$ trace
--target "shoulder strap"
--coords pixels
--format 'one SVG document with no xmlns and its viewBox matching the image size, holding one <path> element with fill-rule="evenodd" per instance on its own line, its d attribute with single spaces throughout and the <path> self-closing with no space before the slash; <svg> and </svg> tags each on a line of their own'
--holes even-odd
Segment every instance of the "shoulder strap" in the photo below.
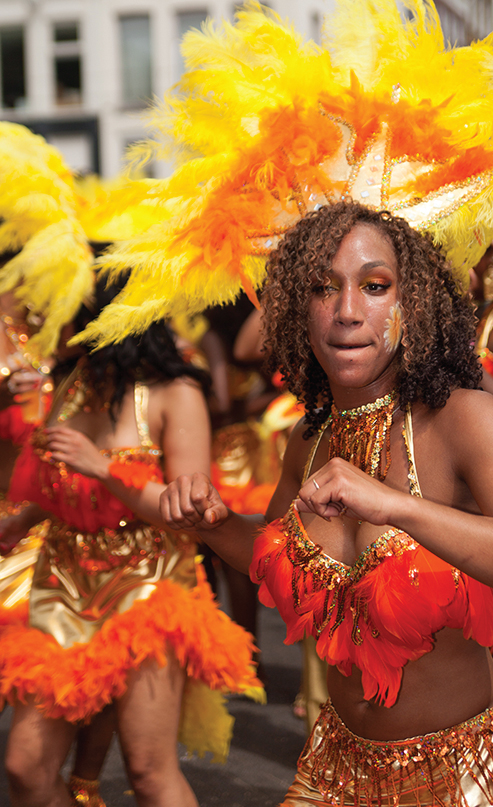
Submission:
<svg viewBox="0 0 493 807">
<path fill-rule="evenodd" d="M 65 399 L 70 388 L 74 383 L 79 373 L 79 364 L 71 371 L 71 373 L 62 380 L 56 389 L 52 399 L 49 411 L 45 418 L 45 423 L 51 425 L 53 421 L 54 413 L 58 412 L 57 417 L 58 422 L 62 422 L 67 419 L 63 414 Z"/>
<path fill-rule="evenodd" d="M 414 444 L 411 405 L 408 402 L 404 416 L 403 434 L 408 460 L 408 476 L 410 488 L 410 494 L 422 498 L 422 494 L 416 470 L 414 451 Z"/>
<path fill-rule="evenodd" d="M 140 382 L 135 382 L 134 387 L 134 396 L 135 414 L 138 433 L 141 446 L 147 448 L 153 445 L 149 432 L 148 415 L 148 410 L 149 390 L 147 385 Z"/>
<path fill-rule="evenodd" d="M 320 445 L 323 436 L 330 422 L 330 417 L 320 428 L 316 438 L 312 446 L 307 460 L 305 466 L 303 473 L 302 482 L 303 484 L 310 475 L 315 455 Z"/>
</svg>

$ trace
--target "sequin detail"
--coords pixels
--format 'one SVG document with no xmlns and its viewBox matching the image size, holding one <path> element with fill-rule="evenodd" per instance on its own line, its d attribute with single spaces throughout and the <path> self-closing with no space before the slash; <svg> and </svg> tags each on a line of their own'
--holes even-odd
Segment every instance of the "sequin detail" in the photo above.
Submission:
<svg viewBox="0 0 493 807">
<path fill-rule="evenodd" d="M 329 425 L 331 429 L 328 458 L 341 457 L 370 475 L 384 481 L 391 463 L 390 446 L 390 432 L 397 393 L 393 391 L 371 403 L 349 410 L 338 410 L 333 404 L 328 422 L 322 428 L 323 432 Z M 382 459 L 384 464 L 382 469 Z"/>
<path fill-rule="evenodd" d="M 293 569 L 292 576 L 292 594 L 295 608 L 299 613 L 302 609 L 310 578 L 310 588 L 316 592 L 325 591 L 325 599 L 321 614 L 314 615 L 314 623 L 316 631 L 319 635 L 329 626 L 329 636 L 333 635 L 346 616 L 346 603 L 349 591 L 360 579 L 374 568 L 386 557 L 398 556 L 406 551 L 418 548 L 416 542 L 405 533 L 395 529 L 388 530 L 362 552 L 353 565 L 349 566 L 326 555 L 320 546 L 311 542 L 302 525 L 297 512 L 292 505 L 282 524 L 282 531 L 286 538 L 285 551 Z M 353 641 L 358 644 L 361 637 L 359 623 L 361 618 L 370 625 L 368 610 L 358 597 L 352 596 L 350 608 L 353 618 Z M 378 631 L 373 626 L 372 631 L 374 636 L 378 635 Z"/>
<path fill-rule="evenodd" d="M 493 803 L 493 710 L 488 710 L 456 726 L 429 734 L 391 742 L 367 740 L 354 734 L 348 729 L 328 701 L 323 708 L 298 763 L 297 775 L 281 807 L 297 807 L 308 803 L 322 807 L 337 805 L 365 805 L 369 807 L 390 807 L 400 805 L 420 805 L 424 807 L 471 807 L 475 805 L 482 807 Z"/>
</svg>

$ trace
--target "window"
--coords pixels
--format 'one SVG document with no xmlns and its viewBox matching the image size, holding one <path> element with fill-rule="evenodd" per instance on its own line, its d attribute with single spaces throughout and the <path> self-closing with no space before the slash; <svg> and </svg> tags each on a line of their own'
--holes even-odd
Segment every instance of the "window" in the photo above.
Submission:
<svg viewBox="0 0 493 807">
<path fill-rule="evenodd" d="M 236 18 L 236 14 L 240 11 L 244 10 L 246 4 L 246 0 L 243 0 L 243 2 L 238 2 L 234 4 L 231 8 L 231 22 Z M 261 0 L 261 6 L 267 9 L 272 9 L 272 3 L 268 0 Z"/>
<path fill-rule="evenodd" d="M 54 42 L 77 42 L 79 39 L 77 23 L 63 23 L 54 25 Z"/>
<path fill-rule="evenodd" d="M 200 29 L 202 23 L 206 20 L 208 15 L 206 9 L 193 12 L 179 12 L 177 15 L 177 34 L 178 38 L 175 49 L 174 66 L 174 76 L 175 80 L 179 79 L 185 69 L 183 58 L 181 54 L 181 42 L 183 37 L 186 32 L 193 28 Z"/>
<path fill-rule="evenodd" d="M 150 38 L 150 20 L 148 15 L 134 15 L 120 18 L 120 29 L 122 72 L 122 99 L 125 106 L 140 107 L 145 106 L 152 95 L 151 45 Z"/>
<path fill-rule="evenodd" d="M 24 54 L 24 33 L 22 27 L 0 28 L 0 70 L 1 92 L 1 104 L 3 108 L 13 108 L 23 106 L 25 102 L 25 77 Z"/>
<path fill-rule="evenodd" d="M 53 31 L 55 96 L 57 105 L 65 105 L 80 104 L 82 100 L 82 72 L 79 31 L 78 23 L 74 22 L 54 23 Z"/>
<path fill-rule="evenodd" d="M 310 37 L 317 45 L 321 45 L 322 31 L 322 22 L 320 14 L 318 12 L 314 12 L 310 18 Z"/>
</svg>

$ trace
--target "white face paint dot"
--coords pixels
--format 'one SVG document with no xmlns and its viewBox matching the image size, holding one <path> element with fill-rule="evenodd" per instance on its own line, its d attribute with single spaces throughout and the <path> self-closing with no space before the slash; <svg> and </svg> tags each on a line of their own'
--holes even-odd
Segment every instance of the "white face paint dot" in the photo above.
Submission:
<svg viewBox="0 0 493 807">
<path fill-rule="evenodd" d="M 369 196 L 369 191 L 362 191 L 360 195 L 361 195 L 361 197 L 365 198 Z"/>
<path fill-rule="evenodd" d="M 381 161 L 382 157 L 380 154 L 378 154 L 374 156 L 374 160 L 377 161 Z"/>
</svg>

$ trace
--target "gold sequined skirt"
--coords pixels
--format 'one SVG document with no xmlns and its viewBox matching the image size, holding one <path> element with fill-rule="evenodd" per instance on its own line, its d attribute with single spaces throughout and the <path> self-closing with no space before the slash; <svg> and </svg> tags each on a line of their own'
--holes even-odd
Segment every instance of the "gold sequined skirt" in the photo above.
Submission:
<svg viewBox="0 0 493 807">
<path fill-rule="evenodd" d="M 55 520 L 48 531 L 35 568 L 29 604 L 29 623 L 11 620 L 0 632 L 0 698 L 14 704 L 34 696 L 37 708 L 48 717 L 76 722 L 88 720 L 109 702 L 124 696 L 129 672 L 148 660 L 164 667 L 171 653 L 187 672 L 179 735 L 191 754 L 211 752 L 216 760 L 226 760 L 234 720 L 227 711 L 224 694 L 233 690 L 262 699 L 252 660 L 253 638 L 220 611 L 196 555 L 195 543 L 186 535 L 171 534 L 140 522 L 121 523 L 117 530 L 105 528 L 88 535 Z"/>
<path fill-rule="evenodd" d="M 493 804 L 493 708 L 459 725 L 434 733 L 399 741 L 383 742 L 364 739 L 352 733 L 343 723 L 329 702 L 324 706 L 299 760 L 297 774 L 281 807 L 326 807 L 334 805 L 360 807 L 483 807 Z"/>
<path fill-rule="evenodd" d="M 195 543 L 185 534 L 171 534 L 140 522 L 122 523 L 118 529 L 101 528 L 97 533 L 83 533 L 55 519 L 49 529 L 35 569 L 31 587 L 29 625 L 54 637 L 61 647 L 67 648 L 78 642 L 89 642 L 108 619 L 117 614 L 125 613 L 137 600 L 147 600 L 162 580 L 170 580 L 188 591 L 196 585 Z"/>
<path fill-rule="evenodd" d="M 28 601 L 34 569 L 38 558 L 43 539 L 46 534 L 49 522 L 45 521 L 33 527 L 28 533 L 7 556 L 0 556 L 0 622 L 5 623 L 9 622 L 9 612 Z M 24 505 L 15 505 L 6 499 L 4 494 L 0 492 L 0 525 L 2 519 L 20 512 Z"/>
</svg>

